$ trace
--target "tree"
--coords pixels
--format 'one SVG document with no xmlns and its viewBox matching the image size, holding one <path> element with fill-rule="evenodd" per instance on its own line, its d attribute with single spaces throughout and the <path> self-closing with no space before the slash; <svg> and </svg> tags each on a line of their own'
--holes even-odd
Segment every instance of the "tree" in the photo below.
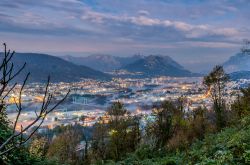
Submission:
<svg viewBox="0 0 250 165">
<path fill-rule="evenodd" d="M 116 161 L 120 160 L 125 154 L 135 151 L 140 141 L 139 117 L 133 116 L 127 111 L 122 103 L 118 102 L 114 102 L 107 110 L 106 118 L 107 117 L 109 122 L 105 123 L 103 119 L 100 119 L 98 123 L 95 124 L 94 128 L 92 144 L 92 151 L 95 153 L 94 156 L 102 160 L 112 159 Z"/>
<path fill-rule="evenodd" d="M 124 153 L 126 153 L 127 146 L 126 145 L 127 140 L 126 142 L 127 133 L 129 125 L 129 112 L 125 109 L 123 104 L 119 102 L 115 102 L 108 108 L 107 113 L 108 117 L 109 115 L 108 129 L 109 137 L 109 141 L 108 145 L 110 150 L 110 154 L 113 159 L 117 161 L 118 160 L 119 160 Z"/>
<path fill-rule="evenodd" d="M 241 92 L 242 96 L 238 95 L 237 99 L 235 100 L 231 106 L 232 111 L 235 112 L 236 116 L 239 118 L 241 118 L 245 116 L 246 115 L 250 114 L 250 85 L 249 87 L 245 89 L 241 89 Z"/>
<path fill-rule="evenodd" d="M 210 95 L 213 101 L 213 109 L 216 115 L 216 121 L 217 129 L 219 129 L 219 130 L 225 126 L 225 119 L 226 117 L 224 116 L 225 106 L 225 101 L 223 97 L 225 93 L 225 89 L 226 83 L 229 79 L 228 75 L 225 72 L 222 66 L 215 66 L 211 72 L 206 76 L 204 78 L 203 83 L 206 87 L 207 89 L 210 93 Z"/>
<path fill-rule="evenodd" d="M 77 127 L 72 126 L 68 126 L 63 132 L 56 136 L 56 138 L 52 140 L 51 144 L 49 146 L 47 153 L 47 157 L 51 159 L 55 159 L 62 163 L 75 164 L 81 164 L 82 162 L 81 156 L 77 154 L 77 147 L 80 143 L 83 138 L 83 134 L 82 130 Z"/>
<path fill-rule="evenodd" d="M 60 104 L 65 100 L 68 95 L 70 91 L 64 96 L 62 100 L 60 100 L 55 104 L 51 106 L 51 100 L 54 98 L 52 92 L 49 91 L 50 79 L 49 76 L 46 85 L 43 99 L 42 104 L 39 111 L 35 111 L 36 117 L 28 126 L 24 127 L 21 125 L 21 131 L 16 131 L 17 126 L 19 122 L 20 115 L 21 115 L 24 109 L 22 105 L 22 94 L 28 79 L 30 75 L 30 72 L 26 75 L 19 91 L 18 98 L 13 101 L 15 101 L 17 114 L 16 118 L 12 125 L 8 120 L 6 115 L 5 106 L 6 100 L 9 95 L 17 86 L 17 82 L 15 82 L 15 78 L 22 72 L 26 65 L 26 63 L 23 64 L 23 66 L 15 71 L 14 66 L 16 65 L 11 61 L 15 53 L 8 50 L 6 45 L 4 42 L 4 55 L 1 56 L 2 61 L 0 65 L 0 75 L 1 73 L 0 82 L 0 125 L 1 128 L 0 133 L 0 157 L 7 159 L 8 155 L 10 155 L 13 150 L 22 146 L 32 137 L 42 124 L 47 115 L 53 111 Z M 32 129 L 34 125 L 36 125 L 35 129 Z M 31 132 L 28 134 L 24 132 Z"/>
<path fill-rule="evenodd" d="M 32 140 L 29 146 L 29 153 L 34 156 L 40 158 L 44 158 L 46 154 L 47 150 L 49 146 L 48 141 L 48 139 L 44 137 L 39 137 L 32 139 Z"/>
<path fill-rule="evenodd" d="M 94 156 L 95 160 L 106 160 L 107 158 L 107 146 L 108 134 L 108 130 L 107 125 L 102 118 L 99 118 L 97 124 L 96 122 L 93 128 L 93 133 L 91 146 L 93 153 L 92 155 Z"/>
<path fill-rule="evenodd" d="M 190 126 L 191 127 L 190 129 L 192 132 L 194 138 L 196 138 L 200 140 L 204 138 L 205 136 L 206 131 L 209 129 L 209 124 L 207 120 L 206 115 L 207 109 L 203 107 L 197 107 L 199 108 L 194 109 L 192 113 L 193 114 Z"/>
<path fill-rule="evenodd" d="M 153 116 L 155 117 L 155 121 L 152 121 L 154 122 L 148 124 L 147 129 L 147 136 L 152 136 L 156 138 L 156 148 L 160 148 L 165 146 L 173 134 L 174 129 L 173 122 L 173 117 L 177 110 L 176 107 L 172 101 L 164 101 L 160 106 L 156 106 L 153 111 Z"/>
</svg>

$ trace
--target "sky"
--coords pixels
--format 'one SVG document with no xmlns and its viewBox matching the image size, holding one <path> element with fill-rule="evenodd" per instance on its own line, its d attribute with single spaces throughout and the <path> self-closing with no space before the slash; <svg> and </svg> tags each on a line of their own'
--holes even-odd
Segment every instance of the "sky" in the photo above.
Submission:
<svg viewBox="0 0 250 165">
<path fill-rule="evenodd" d="M 136 54 L 148 55 L 155 54 L 168 55 L 187 68 L 196 71 L 204 71 L 210 69 L 213 65 L 222 63 L 240 50 L 242 43 L 242 39 L 250 39 L 250 0 L 0 0 L 0 42 L 6 42 L 10 48 L 20 52 L 32 52 L 47 53 L 60 56 L 67 55 L 84 56 L 94 54 L 108 54 L 118 56 L 130 56 Z"/>
</svg>

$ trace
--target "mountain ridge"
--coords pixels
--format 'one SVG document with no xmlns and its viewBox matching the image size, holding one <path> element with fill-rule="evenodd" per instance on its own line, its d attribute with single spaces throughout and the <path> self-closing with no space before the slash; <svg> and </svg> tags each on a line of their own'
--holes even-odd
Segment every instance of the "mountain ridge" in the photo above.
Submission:
<svg viewBox="0 0 250 165">
<path fill-rule="evenodd" d="M 223 63 L 224 69 L 227 71 L 225 72 L 231 73 L 241 71 L 250 71 L 250 55 L 248 54 L 238 53 L 235 55 L 230 57 L 227 61 Z"/>
<path fill-rule="evenodd" d="M 102 54 L 94 54 L 84 57 L 76 57 L 68 55 L 66 56 L 62 56 L 63 59 L 76 64 L 79 65 L 84 65 L 89 67 L 100 71 L 109 72 L 120 68 L 141 58 L 143 57 L 139 55 L 135 55 L 128 57 L 119 57 L 110 55 Z"/>
<path fill-rule="evenodd" d="M 175 76 L 179 77 L 184 76 L 198 76 L 198 74 L 195 74 L 187 70 L 182 66 L 178 63 L 168 56 L 156 55 L 149 55 L 142 59 L 140 59 L 136 61 L 133 63 L 129 64 L 124 67 L 120 68 L 121 69 L 126 70 L 130 72 L 141 72 L 143 77 L 165 76 Z"/>
<path fill-rule="evenodd" d="M 231 80 L 247 79 L 250 79 L 250 71 L 238 71 L 236 72 L 230 73 L 229 75 Z"/>
<path fill-rule="evenodd" d="M 48 76 L 50 75 L 51 79 L 51 82 L 72 82 L 79 81 L 83 78 L 102 79 L 102 80 L 109 79 L 109 75 L 103 73 L 99 71 L 97 71 L 85 66 L 76 65 L 67 61 L 64 60 L 58 57 L 46 54 L 36 53 L 15 53 L 12 59 L 12 61 L 14 64 L 14 71 L 17 71 L 26 61 L 26 66 L 22 72 L 18 75 L 14 81 L 21 82 L 22 82 L 26 74 L 29 72 L 31 73 L 30 77 L 28 81 L 29 82 L 46 82 Z M 0 58 L 4 58 L 2 52 Z"/>
</svg>

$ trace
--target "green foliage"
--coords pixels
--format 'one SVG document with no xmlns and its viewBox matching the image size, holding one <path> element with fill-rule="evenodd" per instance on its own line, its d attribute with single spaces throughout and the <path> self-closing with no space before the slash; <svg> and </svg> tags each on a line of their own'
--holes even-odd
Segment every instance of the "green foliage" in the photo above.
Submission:
<svg viewBox="0 0 250 165">
<path fill-rule="evenodd" d="M 242 94 L 241 98 L 238 94 L 238 97 L 231 106 L 232 111 L 233 111 L 236 116 L 236 117 L 241 118 L 244 116 L 249 115 L 250 113 L 250 87 L 249 87 L 245 89 L 241 89 L 241 94 Z"/>
<path fill-rule="evenodd" d="M 182 164 L 213 165 L 221 165 L 219 164 L 236 165 L 234 164 L 241 165 L 250 164 L 250 115 L 240 120 L 238 124 L 229 128 L 227 128 L 216 134 L 210 134 L 205 136 L 204 140 L 198 140 L 189 148 L 180 152 L 171 152 L 165 151 L 161 152 L 153 150 L 150 146 L 146 145 L 139 147 L 133 154 L 129 154 L 126 159 L 122 161 L 109 163 L 107 164 L 128 165 L 166 165 L 170 164 L 176 165 Z"/>
<path fill-rule="evenodd" d="M 155 145 L 155 149 L 164 148 L 168 150 L 172 150 L 173 151 L 187 148 L 195 139 L 200 139 L 204 138 L 204 136 L 209 130 L 211 126 L 207 120 L 207 116 L 206 115 L 207 109 L 200 107 L 196 109 L 191 113 L 185 113 L 183 109 L 184 103 L 183 98 L 179 98 L 176 102 L 171 101 L 167 101 L 163 102 L 160 106 L 154 109 L 153 114 L 155 117 L 155 121 L 149 122 L 146 129 L 146 139 L 155 138 Z M 148 143 L 154 143 L 152 141 Z"/>
<path fill-rule="evenodd" d="M 34 156 L 40 158 L 44 158 L 45 156 L 45 154 L 48 148 L 48 139 L 44 138 L 46 137 L 42 137 L 40 138 L 36 138 L 32 139 L 31 144 L 29 146 L 29 153 Z"/>
<path fill-rule="evenodd" d="M 118 165 L 123 165 L 177 165 L 182 164 L 182 159 L 183 155 L 175 154 L 170 154 L 167 156 L 160 156 L 157 154 L 151 152 L 152 156 L 153 156 L 152 158 L 140 159 L 138 158 L 136 154 L 130 154 L 125 160 L 117 162 L 118 163 L 112 163 Z"/>
<path fill-rule="evenodd" d="M 9 127 L 9 121 L 7 117 L 6 110 L 5 106 L 2 104 L 0 104 L 0 143 L 1 145 L 3 141 L 4 143 L 4 140 L 8 138 L 11 134 L 11 129 Z"/>
<path fill-rule="evenodd" d="M 124 157 L 127 153 L 134 152 L 136 149 L 140 139 L 139 118 L 131 116 L 129 112 L 125 109 L 123 104 L 119 102 L 115 102 L 109 107 L 107 111 L 107 115 L 109 119 L 108 123 L 105 124 L 102 120 L 95 124 L 94 128 L 92 148 L 93 152 L 93 156 L 98 160 L 106 160 L 111 159 L 117 161 Z"/>
<path fill-rule="evenodd" d="M 29 153 L 26 148 L 19 148 L 15 150 L 14 150 L 10 153 L 7 155 L 5 155 L 2 157 L 1 164 L 12 165 L 30 165 L 35 164 L 40 165 L 51 164 L 52 162 L 35 157 L 29 154 Z M 57 163 L 52 163 L 55 164 Z"/>
<path fill-rule="evenodd" d="M 136 157 L 140 160 L 153 158 L 154 154 L 153 155 L 154 151 L 149 145 L 142 145 L 141 147 L 137 149 L 135 153 Z"/>
<path fill-rule="evenodd" d="M 0 164 L 7 165 L 58 165 L 58 162 L 57 162 L 53 160 L 46 159 L 36 155 L 30 154 L 26 146 L 24 146 L 22 147 L 13 149 L 12 151 L 0 157 Z M 9 125 L 9 123 L 5 109 L 6 108 L 2 105 L 1 104 L 0 115 L 0 144 L 2 144 L 7 138 L 11 136 L 12 132 L 12 130 Z"/>
<path fill-rule="evenodd" d="M 250 117 L 242 119 L 237 127 L 227 128 L 221 132 L 217 134 L 208 136 L 202 141 L 196 142 L 191 148 L 187 155 L 186 160 L 191 163 L 195 163 L 206 164 L 209 162 L 213 162 L 219 164 L 245 164 L 249 163 L 250 137 Z"/>
<path fill-rule="evenodd" d="M 180 126 L 182 121 L 182 113 L 176 104 L 173 103 L 175 102 L 170 101 L 166 101 L 161 104 L 161 105 L 154 108 L 153 112 L 153 116 L 155 116 L 155 120 L 148 124 L 146 129 L 147 137 L 154 137 L 156 140 L 156 148 L 164 147 L 172 136 L 174 131 L 174 128 Z"/>
<path fill-rule="evenodd" d="M 81 157 L 77 154 L 76 150 L 78 145 L 82 139 L 83 134 L 81 131 L 74 127 L 67 127 L 65 131 L 61 133 L 54 139 L 53 140 L 49 146 L 47 153 L 47 158 L 54 159 L 60 162 L 60 163 L 75 164 L 80 164 L 81 160 L 80 159 Z"/>
<path fill-rule="evenodd" d="M 140 132 L 137 119 L 131 117 L 122 104 L 118 102 L 111 106 L 107 113 L 110 119 L 107 124 L 102 120 L 94 126 L 93 142 L 91 147 L 92 151 L 92 163 L 103 165 L 103 164 L 114 165 L 164 165 L 195 164 L 199 165 L 220 164 L 226 164 L 230 165 L 239 164 L 250 164 L 250 116 L 243 118 L 238 117 L 234 125 L 228 128 L 223 129 L 215 134 L 210 134 L 214 131 L 213 124 L 209 120 L 206 108 L 199 107 L 190 113 L 184 113 L 182 106 L 183 103 L 180 99 L 176 102 L 164 102 L 154 110 L 155 120 L 149 125 L 147 134 L 140 142 Z M 244 94 L 239 99 L 241 100 L 250 98 L 246 89 Z M 164 143 L 163 147 L 156 145 L 159 138 Z M 61 148 L 57 148 L 54 152 L 60 153 Z M 153 136 L 148 136 L 148 133 L 152 133 Z M 250 105 L 246 103 L 246 108 Z M 64 143 L 60 142 L 59 146 Z M 243 114 L 248 116 L 248 113 Z M 165 136 L 169 138 L 164 139 Z"/>
</svg>

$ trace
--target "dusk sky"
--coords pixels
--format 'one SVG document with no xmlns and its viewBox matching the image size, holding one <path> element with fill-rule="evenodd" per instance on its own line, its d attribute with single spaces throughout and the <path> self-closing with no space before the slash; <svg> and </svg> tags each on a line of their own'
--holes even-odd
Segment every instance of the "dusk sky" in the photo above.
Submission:
<svg viewBox="0 0 250 165">
<path fill-rule="evenodd" d="M 36 52 L 49 53 L 53 55 L 71 55 L 84 56 L 94 54 L 107 54 L 119 56 L 129 56 L 140 53 L 144 55 L 157 54 L 168 55 L 189 69 L 196 71 L 199 70 L 205 70 L 216 64 L 221 63 L 240 50 L 243 39 L 250 38 L 250 0 L 244 0 L 156 0 L 67 0 L 0 0 L 0 42 L 6 42 L 11 49 L 15 49 L 18 52 Z"/>
</svg>

